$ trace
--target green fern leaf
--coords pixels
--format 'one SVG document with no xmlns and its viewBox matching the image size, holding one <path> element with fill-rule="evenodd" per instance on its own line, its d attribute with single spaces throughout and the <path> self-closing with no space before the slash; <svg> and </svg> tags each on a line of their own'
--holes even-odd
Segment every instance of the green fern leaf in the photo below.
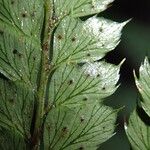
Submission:
<svg viewBox="0 0 150 150">
<path fill-rule="evenodd" d="M 84 149 L 93 150 L 98 148 L 99 144 L 103 143 L 104 142 L 113 135 L 115 120 L 117 112 L 111 109 L 110 108 L 97 103 L 98 102 L 94 102 L 90 104 L 85 104 L 81 106 L 69 108 L 65 106 L 59 107 L 57 107 L 51 111 L 47 117 L 47 118 L 44 135 L 45 141 L 45 149 L 52 149 L 56 150 L 59 149 L 63 150 L 78 149 Z"/>
<path fill-rule="evenodd" d="M 149 150 L 150 146 L 150 127 L 146 124 L 141 119 L 137 113 L 138 112 L 134 111 L 129 120 L 129 124 L 127 125 L 126 123 L 125 127 L 127 135 L 129 139 L 134 150 Z M 140 78 L 135 77 L 136 81 L 136 84 L 139 91 L 141 95 L 141 99 L 140 103 L 142 108 L 145 112 L 150 118 L 150 86 L 149 88 L 150 82 L 150 65 L 147 57 L 142 65 L 141 64 L 140 71 Z"/>
<path fill-rule="evenodd" d="M 54 4 L 56 13 L 56 16 L 63 17 L 67 15 L 70 15 L 74 17 L 78 17 L 94 14 L 99 13 L 106 9 L 107 9 L 107 7 L 110 3 L 114 1 L 115 0 L 79 0 L 81 1 L 77 0 L 72 1 L 72 2 L 71 4 L 69 0 L 56 0 Z"/>
<path fill-rule="evenodd" d="M 34 96 L 32 91 L 28 89 L 28 87 L 24 84 L 16 82 L 7 81 L 7 80 L 0 79 L 0 96 L 1 94 L 0 103 L 0 128 L 1 126 L 0 132 L 1 130 L 0 138 L 1 142 L 0 146 L 5 147 L 0 149 L 11 149 L 11 145 L 19 149 L 23 149 L 22 147 L 26 146 L 25 143 L 27 144 L 28 140 L 31 136 L 30 130 L 31 126 L 32 118 L 34 103 L 33 98 L 34 100 Z M 7 145 L 6 147 L 4 146 Z"/>
<path fill-rule="evenodd" d="M 40 54 L 41 52 L 40 37 L 42 25 L 43 11 L 42 7 L 40 7 L 40 5 L 42 6 L 42 2 L 38 1 L 34 2 L 35 1 L 19 1 L 1 0 L 0 3 L 1 3 L 0 14 L 0 29 L 1 33 L 0 40 L 0 67 L 1 73 L 11 80 L 14 81 L 20 80 L 33 87 L 36 86 L 35 84 L 40 64 Z"/>
<path fill-rule="evenodd" d="M 150 132 L 150 127 L 144 123 L 138 115 L 136 111 L 134 111 L 130 117 L 129 121 L 129 125 L 125 124 L 125 127 L 126 133 L 130 142 L 132 146 L 133 150 L 149 150 L 150 146 L 150 136 L 149 138 Z"/>
<path fill-rule="evenodd" d="M 114 93 L 117 88 L 116 84 L 118 83 L 120 65 L 117 66 L 109 64 L 104 61 L 98 61 L 104 57 L 106 53 L 114 49 L 120 41 L 121 31 L 124 26 L 127 22 L 119 23 L 103 18 L 99 18 L 96 16 L 90 18 L 85 21 L 81 21 L 79 17 L 96 14 L 106 9 L 113 0 L 73 0 L 71 5 L 69 0 L 47 0 L 43 1 L 39 0 L 34 1 L 32 0 L 0 0 L 0 72 L 3 76 L 0 80 L 0 149 L 25 150 L 31 149 L 34 150 L 42 149 L 47 150 L 71 150 L 79 149 L 94 150 L 102 143 L 111 137 L 114 133 L 115 123 L 118 110 L 114 110 L 108 107 L 103 105 L 103 99 Z"/>
<path fill-rule="evenodd" d="M 85 21 L 81 21 L 81 20 L 77 18 L 75 19 L 70 17 L 70 16 L 64 18 L 59 25 L 55 34 L 55 41 L 53 58 L 53 62 L 56 66 L 57 65 L 64 62 L 70 63 L 71 62 L 79 63 L 84 62 L 92 62 L 100 59 L 108 52 L 112 50 L 118 45 L 120 38 L 121 34 L 120 34 L 123 27 L 126 23 L 126 22 L 122 23 L 118 23 L 102 18 L 95 17 L 95 16 Z"/>
<path fill-rule="evenodd" d="M 149 88 L 150 84 L 150 65 L 147 57 L 144 62 L 145 63 L 141 65 L 140 70 L 140 79 L 136 78 L 136 84 L 140 93 L 142 97 L 142 99 L 141 103 L 142 107 L 149 116 L 150 116 L 150 86 Z"/>
<path fill-rule="evenodd" d="M 88 104 L 89 103 L 93 103 L 96 99 L 99 103 L 104 98 L 112 94 L 113 94 L 116 89 L 116 84 L 119 78 L 119 66 L 110 65 L 105 62 L 100 62 L 96 63 L 89 63 L 85 64 L 82 66 L 71 64 L 69 64 L 61 65 L 59 69 L 55 72 L 51 80 L 49 95 L 50 98 L 49 103 L 56 105 L 71 105 L 69 106 L 75 105 L 79 105 L 83 103 L 84 105 L 84 99 L 87 99 Z"/>
</svg>

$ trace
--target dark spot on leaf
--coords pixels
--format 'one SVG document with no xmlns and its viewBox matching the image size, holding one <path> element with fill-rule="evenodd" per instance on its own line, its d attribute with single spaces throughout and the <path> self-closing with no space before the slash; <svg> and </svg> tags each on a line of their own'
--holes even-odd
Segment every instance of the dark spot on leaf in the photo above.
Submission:
<svg viewBox="0 0 150 150">
<path fill-rule="evenodd" d="M 12 5 L 16 2 L 12 0 L 11 3 Z"/>
<path fill-rule="evenodd" d="M 11 104 L 14 104 L 14 99 L 12 98 L 10 98 L 9 101 Z"/>
<path fill-rule="evenodd" d="M 66 132 L 68 129 L 66 126 L 62 128 L 62 132 Z"/>
<path fill-rule="evenodd" d="M 84 147 L 82 146 L 78 148 L 80 149 L 78 150 L 84 150 Z"/>
<path fill-rule="evenodd" d="M 103 87 L 102 90 L 106 90 L 106 87 Z"/>
<path fill-rule="evenodd" d="M 74 83 L 73 79 L 69 80 L 68 84 L 70 85 Z"/>
<path fill-rule="evenodd" d="M 4 33 L 4 31 L 0 30 L 0 34 L 3 35 Z"/>
<path fill-rule="evenodd" d="M 90 7 L 93 9 L 96 7 L 93 5 Z"/>
<path fill-rule="evenodd" d="M 106 46 L 104 45 L 106 44 L 102 44 L 102 47 Z"/>
<path fill-rule="evenodd" d="M 87 55 L 88 57 L 92 55 L 90 54 L 89 52 Z"/>
<path fill-rule="evenodd" d="M 66 136 L 66 135 L 68 132 L 68 128 L 66 126 L 62 128 L 62 131 L 60 136 L 62 137 Z"/>
<path fill-rule="evenodd" d="M 18 52 L 15 48 L 13 51 L 13 54 L 17 54 Z"/>
<path fill-rule="evenodd" d="M 103 28 L 102 27 L 98 29 L 100 30 L 98 31 L 103 32 Z"/>
<path fill-rule="evenodd" d="M 100 77 L 100 74 L 97 74 L 97 77 Z"/>
<path fill-rule="evenodd" d="M 81 62 L 77 64 L 79 67 L 82 67 L 85 63 L 86 62 Z"/>
<path fill-rule="evenodd" d="M 81 123 L 85 121 L 83 120 L 85 120 L 83 116 L 81 116 L 80 119 Z"/>
<path fill-rule="evenodd" d="M 103 127 L 102 127 L 104 131 L 105 129 L 104 125 Z"/>
<path fill-rule="evenodd" d="M 60 41 L 62 39 L 62 35 L 58 35 L 57 37 Z"/>
<path fill-rule="evenodd" d="M 72 42 L 76 41 L 76 38 L 74 36 L 71 40 Z"/>
<path fill-rule="evenodd" d="M 87 101 L 88 99 L 89 98 L 85 97 L 84 96 L 83 101 Z"/>
<path fill-rule="evenodd" d="M 87 77 L 90 77 L 90 74 L 87 74 Z"/>
<path fill-rule="evenodd" d="M 13 54 L 19 56 L 17 57 L 22 57 L 22 54 L 17 51 L 17 49 L 14 49 L 13 52 Z"/>
<path fill-rule="evenodd" d="M 25 17 L 26 19 L 27 15 L 26 13 L 22 13 L 21 15 L 24 19 Z"/>
<path fill-rule="evenodd" d="M 19 55 L 17 56 L 22 57 L 22 54 L 20 53 L 17 54 Z"/>
</svg>

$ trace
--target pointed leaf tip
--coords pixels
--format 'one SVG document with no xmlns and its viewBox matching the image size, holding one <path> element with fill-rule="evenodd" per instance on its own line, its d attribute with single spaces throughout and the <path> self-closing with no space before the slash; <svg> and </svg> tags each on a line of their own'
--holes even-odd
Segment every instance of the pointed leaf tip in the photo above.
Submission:
<svg viewBox="0 0 150 150">
<path fill-rule="evenodd" d="M 150 116 L 150 87 L 149 89 L 150 81 L 150 66 L 148 58 L 146 57 L 144 61 L 140 67 L 139 72 L 139 80 L 136 76 L 135 80 L 136 78 L 136 84 L 139 91 L 142 97 L 142 101 L 141 102 L 142 106 L 146 113 Z"/>
</svg>

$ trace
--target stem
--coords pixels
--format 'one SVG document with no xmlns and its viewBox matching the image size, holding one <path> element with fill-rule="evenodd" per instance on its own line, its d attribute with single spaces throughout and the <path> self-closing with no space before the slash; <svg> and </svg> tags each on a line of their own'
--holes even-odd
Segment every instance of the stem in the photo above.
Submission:
<svg viewBox="0 0 150 150">
<path fill-rule="evenodd" d="M 53 12 L 53 8 L 52 10 L 53 5 L 51 4 L 50 0 L 46 0 L 44 6 L 44 15 L 43 32 L 42 34 L 43 36 L 41 40 L 41 45 L 42 49 L 41 56 L 41 67 L 39 71 L 39 75 L 38 86 L 35 97 L 35 110 L 33 120 L 34 125 L 33 126 L 33 132 L 31 140 L 32 142 L 32 150 L 38 150 L 39 148 L 42 129 L 43 118 L 44 114 L 44 105 L 46 92 L 46 88 L 48 80 L 48 77 L 51 71 L 51 69 L 49 59 L 49 54 L 50 46 L 51 36 L 54 26 L 55 22 L 52 18 Z"/>
</svg>

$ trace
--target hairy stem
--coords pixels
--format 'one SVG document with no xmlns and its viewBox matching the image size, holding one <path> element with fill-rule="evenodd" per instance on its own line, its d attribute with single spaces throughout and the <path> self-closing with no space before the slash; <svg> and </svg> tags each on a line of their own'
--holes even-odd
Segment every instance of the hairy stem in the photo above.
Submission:
<svg viewBox="0 0 150 150">
<path fill-rule="evenodd" d="M 45 9 L 44 15 L 43 32 L 42 31 L 41 45 L 42 49 L 41 54 L 41 67 L 39 71 L 38 86 L 35 97 L 35 113 L 33 119 L 34 117 L 34 124 L 32 136 L 31 140 L 32 142 L 32 150 L 38 150 L 39 148 L 40 141 L 42 129 L 42 125 L 44 113 L 44 106 L 46 91 L 46 86 L 48 81 L 48 77 L 51 71 L 50 63 L 49 58 L 50 44 L 51 36 L 53 29 L 54 25 L 54 21 L 52 18 L 53 8 L 52 10 L 53 5 L 51 4 L 50 0 L 46 0 L 44 6 L 44 11 Z"/>
</svg>

